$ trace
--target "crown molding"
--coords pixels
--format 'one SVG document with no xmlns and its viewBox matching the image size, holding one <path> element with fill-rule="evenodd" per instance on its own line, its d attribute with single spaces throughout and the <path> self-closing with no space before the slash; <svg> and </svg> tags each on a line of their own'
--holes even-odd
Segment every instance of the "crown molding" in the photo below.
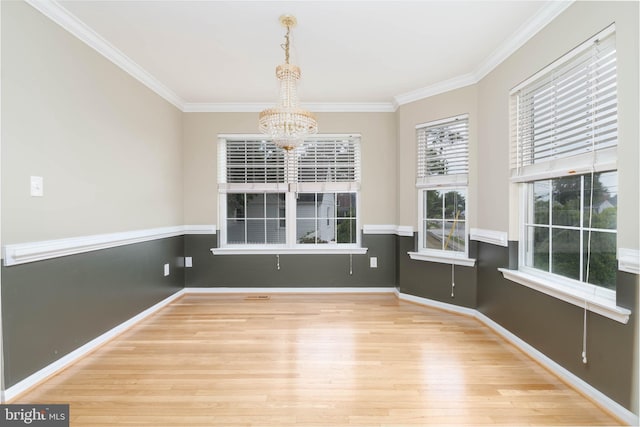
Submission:
<svg viewBox="0 0 640 427">
<path fill-rule="evenodd" d="M 315 112 L 394 112 L 402 105 L 468 86 L 477 83 L 572 4 L 576 0 L 562 0 L 560 1 L 549 1 L 541 10 L 514 33 L 479 66 L 474 72 L 463 75 L 412 91 L 397 95 L 389 102 L 351 103 L 313 103 L 303 104 L 303 107 Z M 55 0 L 24 0 L 30 5 L 82 41 L 183 112 L 260 112 L 273 104 L 259 103 L 188 103 L 127 56 L 67 10 Z"/>
<path fill-rule="evenodd" d="M 170 89 L 158 80 L 118 49 L 102 37 L 87 25 L 72 14 L 55 0 L 24 0 L 30 5 L 80 40 L 95 50 L 120 68 L 179 109 L 183 111 L 184 101 Z"/>
<path fill-rule="evenodd" d="M 273 104 L 263 103 L 253 103 L 249 102 L 245 103 L 238 103 L 231 102 L 227 103 L 184 103 L 182 110 L 184 112 L 230 112 L 234 113 L 239 112 L 259 112 L 265 109 L 273 107 Z"/>
<path fill-rule="evenodd" d="M 396 108 L 392 102 L 365 102 L 363 103 L 302 103 L 302 107 L 314 112 L 395 112 Z"/>
<path fill-rule="evenodd" d="M 302 103 L 301 107 L 313 112 L 395 112 L 396 107 L 393 103 L 377 102 L 369 103 Z M 265 109 L 273 107 L 273 103 L 184 103 L 182 110 L 184 112 L 259 112 Z"/>
<path fill-rule="evenodd" d="M 546 6 L 540 9 L 535 15 L 516 30 L 511 36 L 506 39 L 504 43 L 491 53 L 473 73 L 477 83 L 510 56 L 570 6 L 576 0 L 562 0 L 560 1 L 549 1 Z"/>
<path fill-rule="evenodd" d="M 474 74 L 466 74 L 461 76 L 456 77 L 425 87 L 398 95 L 394 96 L 394 104 L 399 106 L 437 95 L 443 93 L 468 86 L 477 83 L 477 81 Z"/>
<path fill-rule="evenodd" d="M 473 72 L 447 80 L 419 89 L 398 95 L 394 97 L 394 104 L 399 106 L 453 90 L 476 84 L 522 46 L 571 5 L 576 0 L 563 0 L 559 1 L 550 1 L 542 8 L 533 17 L 520 27 L 483 61 Z"/>
</svg>

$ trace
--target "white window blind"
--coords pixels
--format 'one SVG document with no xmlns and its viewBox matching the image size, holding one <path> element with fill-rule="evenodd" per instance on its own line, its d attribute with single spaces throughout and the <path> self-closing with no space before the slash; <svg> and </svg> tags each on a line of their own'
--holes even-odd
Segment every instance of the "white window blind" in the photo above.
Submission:
<svg viewBox="0 0 640 427">
<path fill-rule="evenodd" d="M 417 186 L 460 185 L 466 185 L 468 178 L 468 145 L 469 141 L 468 120 L 468 114 L 424 124 L 416 127 L 418 147 Z"/>
<path fill-rule="evenodd" d="M 355 183 L 360 181 L 360 159 L 359 140 L 352 138 L 347 139 L 326 139 L 306 142 L 296 149 L 295 153 L 297 158 L 298 182 L 351 182 Z"/>
<path fill-rule="evenodd" d="M 273 142 L 258 140 L 238 140 L 236 141 L 226 141 L 225 152 L 226 167 L 225 182 L 230 183 L 282 183 L 285 179 L 285 168 L 284 151 L 276 147 Z"/>
<path fill-rule="evenodd" d="M 360 139 L 356 136 L 324 136 L 308 140 L 294 150 L 287 152 L 275 146 L 273 142 L 251 136 L 243 138 L 235 136 L 227 138 L 221 138 L 218 153 L 218 187 L 221 192 L 247 192 L 358 191 L 360 184 Z"/>
<path fill-rule="evenodd" d="M 511 91 L 511 165 L 513 181 L 527 181 L 571 174 L 615 169 L 617 138 L 617 93 L 615 29 L 612 25 L 521 84 Z"/>
</svg>

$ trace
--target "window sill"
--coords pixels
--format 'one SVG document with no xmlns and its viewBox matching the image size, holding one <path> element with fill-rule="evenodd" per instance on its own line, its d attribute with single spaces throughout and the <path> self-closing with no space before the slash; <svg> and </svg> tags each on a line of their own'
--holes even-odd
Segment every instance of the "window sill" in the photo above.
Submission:
<svg viewBox="0 0 640 427">
<path fill-rule="evenodd" d="M 517 270 L 513 270 L 502 268 L 498 268 L 505 279 L 509 280 L 554 297 L 582 308 L 586 307 L 588 310 L 624 324 L 628 322 L 631 311 L 627 309 L 617 306 L 615 302 L 603 297 L 595 296 L 583 291 L 573 289 L 556 282 Z"/>
<path fill-rule="evenodd" d="M 344 248 L 336 247 L 332 248 L 328 247 L 294 248 L 245 248 L 247 247 L 241 248 L 228 247 L 224 248 L 211 248 L 212 255 L 272 255 L 303 255 L 307 254 L 314 255 L 322 255 L 329 254 L 333 255 L 344 254 L 359 255 L 366 254 L 369 248 Z"/>
<path fill-rule="evenodd" d="M 453 264 L 462 266 L 473 267 L 475 264 L 475 259 L 468 258 L 459 256 L 451 256 L 430 254 L 422 252 L 408 252 L 408 254 L 412 260 L 416 260 L 432 262 L 448 264 Z"/>
</svg>

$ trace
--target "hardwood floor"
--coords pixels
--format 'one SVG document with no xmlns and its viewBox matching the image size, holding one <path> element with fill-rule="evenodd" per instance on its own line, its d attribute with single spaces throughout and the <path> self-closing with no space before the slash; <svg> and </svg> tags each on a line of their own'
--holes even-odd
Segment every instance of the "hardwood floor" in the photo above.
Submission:
<svg viewBox="0 0 640 427">
<path fill-rule="evenodd" d="M 150 426 L 320 426 L 487 425 L 616 425 L 620 423 L 474 319 L 400 301 L 392 295 L 275 294 L 268 300 L 248 300 L 245 295 L 192 294 L 182 297 L 12 403 L 70 403 L 71 426 L 104 426 L 127 425 Z"/>
</svg>

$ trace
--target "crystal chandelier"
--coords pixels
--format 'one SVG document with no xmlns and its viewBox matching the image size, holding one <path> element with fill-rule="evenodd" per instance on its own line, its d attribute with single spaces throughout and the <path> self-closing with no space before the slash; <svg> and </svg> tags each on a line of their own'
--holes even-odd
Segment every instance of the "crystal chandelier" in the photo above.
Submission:
<svg viewBox="0 0 640 427">
<path fill-rule="evenodd" d="M 279 18 L 281 23 L 286 29 L 285 42 L 282 46 L 285 51 L 285 63 L 276 67 L 276 75 L 280 82 L 280 95 L 276 107 L 263 110 L 259 116 L 259 131 L 272 137 L 276 145 L 287 151 L 291 150 L 303 142 L 305 136 L 317 133 L 318 129 L 314 114 L 299 107 L 297 95 L 297 82 L 301 74 L 300 68 L 289 63 L 290 29 L 295 26 L 297 22 L 295 17 L 290 15 L 284 15 Z"/>
</svg>

